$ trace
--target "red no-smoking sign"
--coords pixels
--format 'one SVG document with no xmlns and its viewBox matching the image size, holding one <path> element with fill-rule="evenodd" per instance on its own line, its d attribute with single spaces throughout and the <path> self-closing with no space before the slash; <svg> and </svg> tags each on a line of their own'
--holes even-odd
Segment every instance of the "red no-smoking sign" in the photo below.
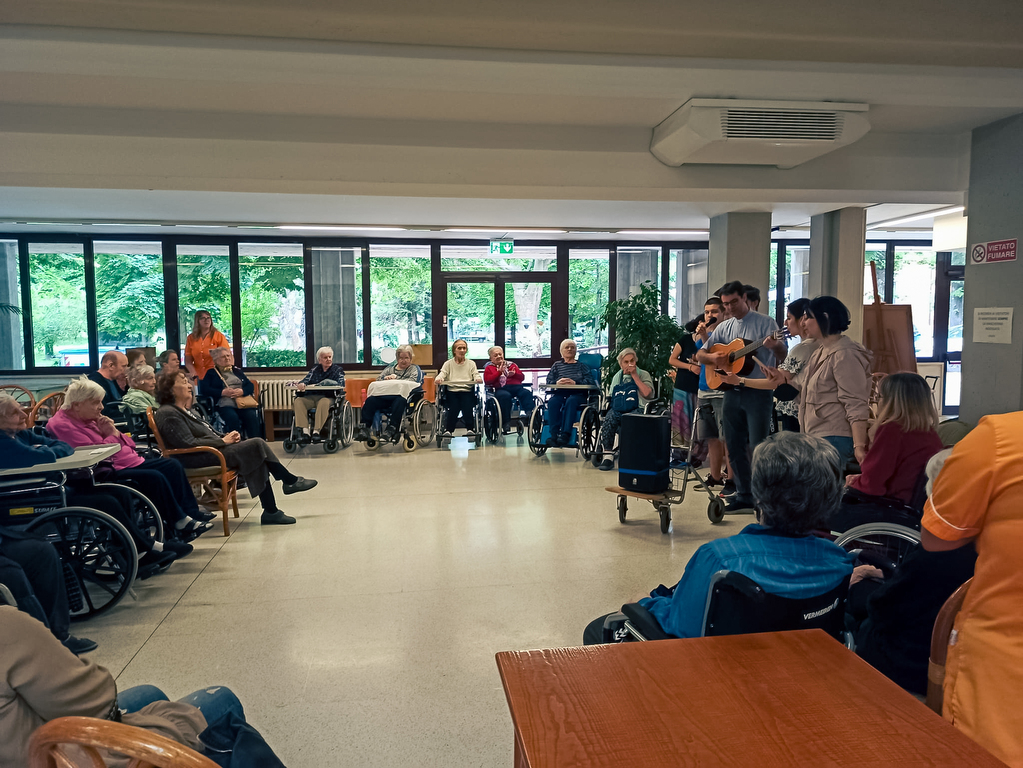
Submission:
<svg viewBox="0 0 1023 768">
<path fill-rule="evenodd" d="M 972 247 L 970 255 L 972 263 L 979 264 L 1013 261 L 1017 260 L 1017 239 L 1010 239 L 976 244 Z"/>
</svg>

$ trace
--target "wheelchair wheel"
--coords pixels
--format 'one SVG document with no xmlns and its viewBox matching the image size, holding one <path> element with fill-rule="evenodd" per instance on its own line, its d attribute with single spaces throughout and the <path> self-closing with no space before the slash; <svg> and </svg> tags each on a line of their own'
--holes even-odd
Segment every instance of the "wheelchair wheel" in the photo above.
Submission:
<svg viewBox="0 0 1023 768">
<path fill-rule="evenodd" d="M 286 438 L 283 442 L 283 447 L 286 453 L 292 454 L 296 452 L 299 447 L 298 442 L 290 438 Z"/>
<path fill-rule="evenodd" d="M 725 505 L 725 501 L 719 498 L 714 498 L 709 503 L 707 512 L 710 522 L 715 524 L 719 523 L 724 519 Z"/>
<path fill-rule="evenodd" d="M 122 492 L 127 492 L 131 499 L 131 507 L 128 511 L 131 524 L 139 535 L 153 542 L 163 542 L 165 533 L 164 524 L 158 510 L 150 499 L 134 487 L 127 484 L 95 483 L 94 487 L 100 491 L 107 487 L 112 487 Z"/>
<path fill-rule="evenodd" d="M 881 568 L 886 578 L 891 576 L 908 554 L 919 547 L 920 533 L 912 528 L 890 523 L 868 523 L 851 529 L 841 534 L 835 539 L 835 543 L 849 551 L 859 551 L 861 560 L 865 563 Z"/>
<path fill-rule="evenodd" d="M 536 405 L 530 417 L 528 436 L 528 444 L 531 451 L 538 457 L 542 456 L 548 451 L 547 446 L 542 444 L 542 437 L 544 422 L 545 409 L 542 403 Z"/>
<path fill-rule="evenodd" d="M 324 441 L 323 445 L 325 453 L 332 454 L 337 452 L 341 448 L 340 442 L 336 439 L 328 437 L 329 438 Z"/>
<path fill-rule="evenodd" d="M 488 398 L 484 406 L 483 427 L 486 438 L 490 444 L 494 444 L 498 442 L 502 435 L 501 411 L 495 398 Z"/>
<path fill-rule="evenodd" d="M 579 437 L 578 442 L 583 459 L 588 459 L 597 452 L 600 429 L 600 419 L 595 407 L 587 405 L 580 416 Z"/>
<path fill-rule="evenodd" d="M 346 448 L 353 443 L 355 426 L 354 421 L 354 409 L 349 401 L 345 400 L 343 403 L 336 438 L 342 448 Z"/>
<path fill-rule="evenodd" d="M 415 451 L 418 445 L 417 438 L 410 433 L 407 433 L 402 440 L 402 445 L 403 449 L 407 454 Z"/>
<path fill-rule="evenodd" d="M 71 620 L 81 620 L 103 613 L 116 605 L 129 592 L 137 572 L 138 556 L 133 540 L 124 526 L 111 516 L 97 510 L 83 507 L 69 507 L 45 513 L 30 523 L 26 530 L 42 536 L 57 548 L 68 577 L 73 577 L 81 594 L 81 608 L 72 613 Z"/>
<path fill-rule="evenodd" d="M 379 450 L 381 443 L 380 437 L 374 435 L 370 435 L 365 442 L 365 446 L 368 451 L 375 451 Z"/>
<path fill-rule="evenodd" d="M 436 406 L 428 400 L 423 399 L 415 406 L 412 417 L 412 431 L 419 446 L 424 446 L 428 444 L 435 438 L 437 422 Z"/>
</svg>

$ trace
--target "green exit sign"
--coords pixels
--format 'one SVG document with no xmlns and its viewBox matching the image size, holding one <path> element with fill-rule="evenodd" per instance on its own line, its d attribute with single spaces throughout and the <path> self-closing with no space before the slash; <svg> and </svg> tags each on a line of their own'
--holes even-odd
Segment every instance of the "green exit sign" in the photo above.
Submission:
<svg viewBox="0 0 1023 768">
<path fill-rule="evenodd" d="M 514 253 L 514 240 L 492 240 L 490 243 L 490 253 L 492 254 L 509 255 Z"/>
</svg>

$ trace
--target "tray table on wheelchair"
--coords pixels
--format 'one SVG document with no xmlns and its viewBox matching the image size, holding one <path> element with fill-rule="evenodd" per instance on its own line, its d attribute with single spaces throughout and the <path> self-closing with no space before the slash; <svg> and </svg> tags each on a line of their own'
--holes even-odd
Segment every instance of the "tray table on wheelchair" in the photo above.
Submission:
<svg viewBox="0 0 1023 768">
<path fill-rule="evenodd" d="M 584 385 L 574 384 L 570 385 L 554 384 L 549 384 L 544 383 L 540 384 L 540 389 L 546 389 L 550 390 L 555 389 L 578 390 L 596 390 L 600 388 L 595 385 Z"/>
<path fill-rule="evenodd" d="M 93 466 L 117 453 L 121 445 L 112 444 L 110 445 L 86 446 L 79 448 L 70 456 L 59 458 L 54 462 L 37 464 L 28 467 L 8 469 L 0 471 L 0 476 L 10 476 L 61 471 L 84 468 Z"/>
</svg>

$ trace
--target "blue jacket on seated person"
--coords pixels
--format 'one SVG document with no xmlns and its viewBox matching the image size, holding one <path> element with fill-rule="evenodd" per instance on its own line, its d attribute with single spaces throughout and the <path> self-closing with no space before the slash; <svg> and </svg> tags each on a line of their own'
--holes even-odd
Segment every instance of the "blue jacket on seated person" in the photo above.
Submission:
<svg viewBox="0 0 1023 768">
<path fill-rule="evenodd" d="M 795 599 L 809 598 L 832 590 L 851 575 L 855 556 L 828 540 L 811 535 L 793 536 L 759 524 L 750 524 L 736 535 L 716 540 L 701 546 L 687 564 L 682 577 L 670 595 L 653 594 L 639 601 L 657 620 L 666 633 L 682 638 L 701 637 L 704 611 L 712 576 L 720 570 L 735 571 L 753 580 L 769 594 Z"/>
<path fill-rule="evenodd" d="M 67 443 L 27 430 L 18 431 L 14 436 L 0 430 L 0 469 L 8 469 L 28 467 L 44 463 L 51 463 L 62 457 L 70 456 L 75 450 Z"/>
</svg>

